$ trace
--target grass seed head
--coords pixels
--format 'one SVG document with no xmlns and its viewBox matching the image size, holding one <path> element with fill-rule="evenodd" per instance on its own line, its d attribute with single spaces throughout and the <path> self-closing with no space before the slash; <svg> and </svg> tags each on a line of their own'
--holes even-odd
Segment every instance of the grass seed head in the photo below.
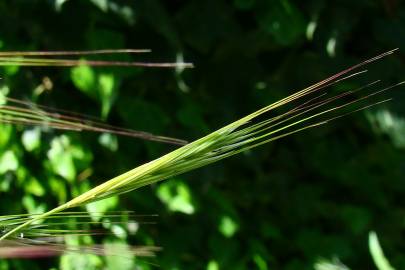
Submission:
<svg viewBox="0 0 405 270">
<path fill-rule="evenodd" d="M 350 89 L 343 93 L 330 97 L 325 92 L 326 88 L 343 80 L 347 80 L 365 74 L 365 70 L 358 73 L 358 69 L 395 52 L 397 50 L 392 50 L 348 68 L 322 81 L 258 110 L 199 139 L 158 158 L 111 179 L 78 196 L 70 201 L 51 210 L 28 220 L 2 235 L 1 240 L 15 234 L 39 220 L 44 219 L 67 209 L 131 191 L 146 185 L 169 178 L 218 161 L 269 142 L 271 142 L 298 132 L 325 124 L 344 115 L 388 101 L 388 99 L 371 100 L 392 87 L 388 87 L 381 90 L 366 92 L 361 96 L 357 96 L 359 89 Z M 370 90 L 377 82 L 371 82 L 363 88 Z M 282 109 L 286 111 L 272 115 L 277 111 Z"/>
</svg>

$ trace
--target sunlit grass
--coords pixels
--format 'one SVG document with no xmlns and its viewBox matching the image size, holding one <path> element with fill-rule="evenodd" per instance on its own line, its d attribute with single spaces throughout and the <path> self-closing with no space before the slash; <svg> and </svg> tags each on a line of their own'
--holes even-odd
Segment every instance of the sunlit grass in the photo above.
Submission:
<svg viewBox="0 0 405 270">
<path fill-rule="evenodd" d="M 330 86 L 366 73 L 362 70 L 358 71 L 361 67 L 393 53 L 394 50 L 377 56 L 342 71 L 322 81 L 271 104 L 215 131 L 154 160 L 133 169 L 105 182 L 61 205 L 45 213 L 33 216 L 17 216 L 17 222 L 13 216 L 3 217 L 0 221 L 6 229 L 2 231 L 0 241 L 25 241 L 25 235 L 29 235 L 28 231 L 37 230 L 39 234 L 46 233 L 50 236 L 56 233 L 71 235 L 85 233 L 87 232 L 69 230 L 54 232 L 50 231 L 49 227 L 44 228 L 39 225 L 43 219 L 55 219 L 62 211 L 131 191 L 139 188 L 210 164 L 261 145 L 311 128 L 318 127 L 346 115 L 391 100 L 387 98 L 376 98 L 384 92 L 403 83 L 399 83 L 391 86 L 374 89 L 381 81 L 375 80 L 357 89 L 348 89 L 336 95 L 328 96 L 326 89 Z M 58 118 L 52 113 L 43 113 L 42 109 L 40 115 L 31 112 L 15 108 L 3 107 L 11 122 L 18 122 L 27 117 L 27 113 L 32 114 L 31 123 L 45 120 L 56 128 L 68 127 L 81 130 L 104 129 L 103 125 L 95 124 L 90 128 L 74 118 Z M 226 229 L 225 233 L 232 234 L 236 228 Z M 229 221 L 225 221 L 225 228 L 230 228 Z"/>
</svg>

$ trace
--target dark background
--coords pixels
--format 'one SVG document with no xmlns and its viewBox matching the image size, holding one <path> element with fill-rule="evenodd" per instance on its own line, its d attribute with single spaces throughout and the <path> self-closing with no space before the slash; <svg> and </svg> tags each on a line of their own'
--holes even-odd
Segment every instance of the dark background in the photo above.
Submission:
<svg viewBox="0 0 405 270">
<path fill-rule="evenodd" d="M 192 70 L 124 68 L 92 68 L 90 74 L 69 68 L 2 68 L 2 91 L 11 97 L 32 100 L 41 104 L 101 117 L 112 124 L 190 140 L 196 139 L 226 124 L 360 61 L 393 48 L 405 49 L 405 3 L 399 0 L 347 0 L 271 1 L 249 0 L 166 1 L 150 0 L 128 1 L 21 0 L 0 2 L 0 50 L 69 50 L 115 48 L 151 48 L 152 54 L 113 57 L 112 59 L 172 62 L 182 58 L 195 64 Z M 312 269 L 316 260 L 337 258 L 353 269 L 374 269 L 368 250 L 367 239 L 370 230 L 375 230 L 390 261 L 398 269 L 405 269 L 405 184 L 405 123 L 404 88 L 399 88 L 388 93 L 395 101 L 341 119 L 325 126 L 300 133 L 207 167 L 124 195 L 101 206 L 109 210 L 132 210 L 144 214 L 158 214 L 155 225 L 142 225 L 138 234 L 125 240 L 129 243 L 163 246 L 154 262 L 164 269 L 282 269 L 295 270 Z M 118 149 L 114 148 L 114 137 L 102 145 L 97 134 L 39 130 L 1 124 L 0 129 L 0 214 L 12 214 L 48 210 L 87 189 L 169 151 L 175 147 L 136 139 L 118 138 Z M 82 255 L 59 259 L 41 260 L 1 260 L 0 269 L 90 269 L 113 268 L 113 262 Z M 346 84 L 353 87 L 378 79 L 384 80 L 380 87 L 404 80 L 404 53 L 400 52 L 370 66 L 367 74 Z M 102 78 L 114 83 L 111 92 L 103 93 Z M 52 89 L 37 90 L 48 77 L 53 83 Z M 99 83 L 81 84 L 91 74 Z M 141 269 L 155 268 L 142 261 L 137 263 Z M 33 141 L 21 139 L 28 134 L 38 135 Z"/>
</svg>

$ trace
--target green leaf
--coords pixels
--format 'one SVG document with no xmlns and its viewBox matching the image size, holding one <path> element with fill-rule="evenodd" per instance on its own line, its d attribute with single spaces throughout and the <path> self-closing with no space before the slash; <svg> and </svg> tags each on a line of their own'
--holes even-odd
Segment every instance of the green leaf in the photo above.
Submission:
<svg viewBox="0 0 405 270">
<path fill-rule="evenodd" d="M 50 185 L 50 188 L 53 194 L 58 198 L 58 202 L 61 203 L 62 203 L 66 202 L 67 196 L 67 190 L 64 184 L 60 179 L 58 179 L 54 176 L 49 176 L 48 184 Z"/>
<path fill-rule="evenodd" d="M 219 226 L 218 228 L 219 230 L 225 237 L 230 238 L 238 231 L 239 227 L 239 226 L 234 219 L 233 219 L 229 216 L 222 216 L 220 220 Z"/>
<path fill-rule="evenodd" d="M 207 265 L 207 266 L 206 270 L 219 270 L 219 266 L 217 262 L 215 260 L 211 260 Z"/>
<path fill-rule="evenodd" d="M 126 270 L 137 269 L 134 264 L 135 263 L 134 256 L 133 256 L 129 247 L 124 241 L 115 240 L 113 241 L 106 241 L 104 244 L 104 249 L 105 247 L 107 253 L 117 254 L 121 254 L 119 256 L 115 255 L 107 256 L 106 259 L 107 269 L 119 269 Z"/>
<path fill-rule="evenodd" d="M 100 72 L 96 72 L 93 68 L 86 65 L 81 65 L 71 69 L 71 79 L 75 86 L 84 93 L 88 96 L 97 101 L 101 103 L 101 114 L 104 119 L 107 116 L 110 110 L 114 100 L 115 94 L 115 89 L 117 89 L 117 82 L 114 76 L 110 73 Z"/>
<path fill-rule="evenodd" d="M 172 180 L 161 184 L 157 190 L 157 194 L 160 200 L 165 203 L 170 210 L 174 212 L 180 212 L 186 214 L 193 214 L 195 211 L 195 207 L 192 201 L 192 196 L 190 191 L 187 185 L 180 181 L 176 181 Z"/>
<path fill-rule="evenodd" d="M 11 137 L 12 139 L 13 128 L 11 125 L 3 124 L 1 124 L 0 127 L 0 148 L 6 147 L 10 141 Z"/>
<path fill-rule="evenodd" d="M 259 270 L 268 270 L 267 264 L 265 259 L 261 256 L 259 254 L 255 254 L 253 257 L 253 261 L 254 261 L 256 265 Z"/>
<path fill-rule="evenodd" d="M 1 91 L 0 89 L 0 105 L 5 105 L 7 103 L 6 98 L 6 93 L 3 93 L 6 91 Z M 4 88 L 3 86 L 2 88 Z"/>
<path fill-rule="evenodd" d="M 391 139 L 394 145 L 399 148 L 405 149 L 405 118 L 402 117 L 386 109 L 381 108 L 377 110 L 366 114 L 368 119 L 373 125 L 374 130 L 378 133 L 387 134 Z"/>
<path fill-rule="evenodd" d="M 377 234 L 373 231 L 372 230 L 369 234 L 369 250 L 376 266 L 379 270 L 395 270 L 395 268 L 391 266 L 388 260 L 385 256 L 381 247 L 378 240 Z"/>
<path fill-rule="evenodd" d="M 108 11 L 108 0 L 90 0 L 94 5 L 98 7 L 101 11 L 106 12 Z"/>
<path fill-rule="evenodd" d="M 34 195 L 40 197 L 44 195 L 46 191 L 45 190 L 44 188 L 37 179 L 33 177 L 29 177 L 29 179 L 28 180 L 24 182 L 24 188 L 26 192 L 26 193 Z"/>
<path fill-rule="evenodd" d="M 105 118 L 108 114 L 111 108 L 113 102 L 114 96 L 114 91 L 116 83 L 115 80 L 114 76 L 111 74 L 105 74 L 103 73 L 99 75 L 98 80 L 98 90 L 101 101 L 102 107 L 102 117 Z"/>
<path fill-rule="evenodd" d="M 9 266 L 8 262 L 5 260 L 1 260 L 0 263 L 0 270 L 6 270 L 10 269 Z"/>
<path fill-rule="evenodd" d="M 99 256 L 90 254 L 82 254 L 78 252 L 73 252 L 75 253 L 67 253 L 61 257 L 60 262 L 60 269 L 63 270 L 73 270 L 82 269 L 95 270 L 102 269 L 103 264 L 102 260 Z"/>
<path fill-rule="evenodd" d="M 116 152 L 118 149 L 118 141 L 116 136 L 112 134 L 108 133 L 103 133 L 99 136 L 98 141 L 99 143 L 106 148 L 113 152 Z"/>
<path fill-rule="evenodd" d="M 316 270 L 350 270 L 347 266 L 340 262 L 340 260 L 336 258 L 335 258 L 332 260 L 323 259 L 317 260 L 319 261 L 315 263 L 314 268 Z"/>
<path fill-rule="evenodd" d="M 118 197 L 114 196 L 115 197 L 111 197 L 104 200 L 94 202 L 87 205 L 86 204 L 86 209 L 94 221 L 99 221 L 103 214 L 110 210 L 114 209 L 118 204 Z"/>
<path fill-rule="evenodd" d="M 67 136 L 62 135 L 62 136 L 54 138 L 51 143 L 51 148 L 48 152 L 47 155 L 51 164 L 53 171 L 57 174 L 63 177 L 71 182 L 75 179 L 76 175 L 76 169 L 74 165 L 73 158 L 71 151 L 69 151 L 70 146 L 70 142 Z"/>
<path fill-rule="evenodd" d="M 30 195 L 25 195 L 22 199 L 22 203 L 27 210 L 29 214 L 36 214 L 43 213 L 46 209 L 46 205 L 43 203 L 37 203 L 35 199 Z"/>
<path fill-rule="evenodd" d="M 17 158 L 15 154 L 12 150 L 7 150 L 9 151 L 4 152 L 2 156 L 0 158 L 0 174 L 3 174 L 8 171 L 16 171 L 19 165 L 18 159 Z"/>
<path fill-rule="evenodd" d="M 97 97 L 95 90 L 96 86 L 96 75 L 94 69 L 84 64 L 79 66 L 78 66 L 71 69 L 71 79 L 74 85 L 80 90 L 89 96 L 95 98 Z"/>
<path fill-rule="evenodd" d="M 29 152 L 31 152 L 36 149 L 40 147 L 41 140 L 41 132 L 39 128 L 35 128 L 33 129 L 29 129 L 24 131 L 22 137 L 22 142 L 25 149 Z"/>
<path fill-rule="evenodd" d="M 54 0 L 54 6 L 56 11 L 59 12 L 61 11 L 64 4 L 70 0 Z"/>
</svg>

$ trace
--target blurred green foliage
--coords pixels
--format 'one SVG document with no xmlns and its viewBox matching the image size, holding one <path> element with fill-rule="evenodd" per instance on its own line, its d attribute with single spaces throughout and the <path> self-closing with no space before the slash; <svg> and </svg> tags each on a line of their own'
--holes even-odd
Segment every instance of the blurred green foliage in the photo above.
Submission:
<svg viewBox="0 0 405 270">
<path fill-rule="evenodd" d="M 7 95 L 81 113 L 98 116 L 113 124 L 191 140 L 293 92 L 320 80 L 349 65 L 386 50 L 405 46 L 405 2 L 397 0 L 345 0 L 337 1 L 315 0 L 277 0 L 273 1 L 245 0 L 170 1 L 148 0 L 129 1 L 109 0 L 74 1 L 70 0 L 18 0 L 0 2 L 0 50 L 67 50 L 113 48 L 152 48 L 153 54 L 117 57 L 121 60 L 152 61 L 175 61 L 181 59 L 193 62 L 197 68 L 190 70 L 145 69 L 139 68 L 2 68 L 0 92 Z M 133 210 L 142 214 L 159 214 L 156 225 L 143 224 L 137 234 L 120 240 L 135 244 L 154 244 L 163 248 L 154 262 L 164 269 L 280 269 L 295 270 L 314 269 L 314 264 L 322 258 L 337 258 L 345 264 L 335 268 L 326 263 L 316 265 L 316 269 L 372 269 L 372 261 L 367 249 L 368 231 L 377 231 L 393 266 L 398 269 L 405 268 L 403 232 L 405 228 L 404 90 L 398 89 L 389 93 L 396 98 L 393 102 L 340 120 L 324 127 L 299 134 L 172 180 L 151 186 L 88 208 L 96 211 Z M 0 124 L 0 214 L 45 211 L 108 179 L 171 150 L 172 146 L 113 136 L 19 127 Z M 155 268 L 142 260 L 126 261 L 83 255 L 70 255 L 57 259 L 32 261 L 26 260 L 1 260 L 0 269 L 132 269 L 135 262 L 142 270 Z M 352 88 L 377 79 L 393 84 L 404 78 L 405 56 L 401 53 L 373 65 L 367 75 L 344 85 Z M 52 88 L 43 87 L 44 77 L 52 81 Z"/>
</svg>

